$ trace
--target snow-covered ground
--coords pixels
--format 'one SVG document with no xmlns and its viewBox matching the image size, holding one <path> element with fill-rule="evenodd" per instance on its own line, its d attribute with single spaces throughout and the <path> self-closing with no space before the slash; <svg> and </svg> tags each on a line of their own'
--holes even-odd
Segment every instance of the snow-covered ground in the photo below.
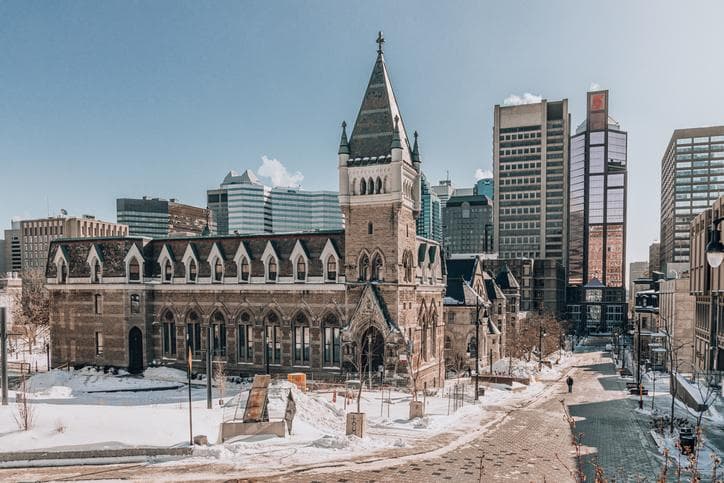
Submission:
<svg viewBox="0 0 724 483">
<path fill-rule="evenodd" d="M 477 405 L 473 401 L 473 386 L 468 378 L 447 381 L 445 388 L 433 396 L 419 397 L 425 404 L 425 417 L 412 420 L 408 418 L 411 395 L 403 390 L 363 391 L 360 405 L 368 420 L 367 437 L 345 436 L 346 412 L 356 411 L 356 401 L 348 400 L 333 391 L 303 393 L 286 381 L 273 382 L 269 397 L 269 414 L 271 419 L 282 419 L 289 391 L 295 399 L 297 410 L 291 435 L 285 438 L 258 436 L 217 444 L 220 425 L 241 401 L 241 415 L 249 387 L 228 382 L 224 399 L 227 407 L 220 406 L 218 390 L 214 388 L 214 408 L 206 409 L 206 387 L 192 385 L 193 415 L 193 434 L 207 434 L 210 446 L 196 448 L 189 462 L 218 461 L 241 467 L 264 465 L 289 466 L 353 458 L 387 449 L 411 447 L 424 444 L 436 435 L 451 433 L 464 435 L 480 428 L 479 423 L 492 405 L 497 409 L 525 401 L 541 393 L 547 385 L 533 381 L 529 386 L 519 385 L 514 392 L 502 385 L 486 386 L 486 392 Z M 172 446 L 189 444 L 188 389 L 185 372 L 167 368 L 149 368 L 141 378 L 122 373 L 115 375 L 89 368 L 75 371 L 56 370 L 31 376 L 25 387 L 36 420 L 30 431 L 20 431 L 16 422 L 17 404 L 0 407 L 0 448 L 7 451 L 113 448 L 133 446 Z M 448 396 L 456 383 L 464 385 L 466 394 L 462 407 L 456 411 L 454 403 Z M 571 359 L 567 355 L 559 366 L 543 370 L 542 379 L 555 379 Z M 15 394 L 10 392 L 11 401 L 15 401 Z"/>
</svg>

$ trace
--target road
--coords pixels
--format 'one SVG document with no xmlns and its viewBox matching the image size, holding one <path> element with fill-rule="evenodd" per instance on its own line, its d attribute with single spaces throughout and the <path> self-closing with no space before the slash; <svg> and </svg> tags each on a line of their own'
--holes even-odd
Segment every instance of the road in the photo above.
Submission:
<svg viewBox="0 0 724 483">
<path fill-rule="evenodd" d="M 490 408 L 484 421 L 474 422 L 475 430 L 482 424 L 486 428 L 461 442 L 447 441 L 445 445 L 419 449 L 416 454 L 404 454 L 347 461 L 324 468 L 311 466 L 253 479 L 253 481 L 297 481 L 324 482 L 391 481 L 400 482 L 508 482 L 575 481 L 576 460 L 569 422 L 566 418 L 566 407 L 576 421 L 575 432 L 582 433 L 581 464 L 588 481 L 593 481 L 594 464 L 600 465 L 607 477 L 616 480 L 654 481 L 661 464 L 646 428 L 641 426 L 633 411 L 636 403 L 626 395 L 624 384 L 614 374 L 613 363 L 601 352 L 576 354 L 576 362 L 569 372 L 575 381 L 573 394 L 568 394 L 563 378 L 552 383 L 538 396 L 515 407 Z M 134 465 L 111 465 L 103 467 L 76 467 L 0 470 L 0 480 L 48 481 L 62 479 L 126 479 L 148 481 L 205 480 L 246 481 L 252 470 L 258 475 L 259 468 L 238 468 L 209 461 L 202 464 L 164 465 L 145 463 Z"/>
</svg>

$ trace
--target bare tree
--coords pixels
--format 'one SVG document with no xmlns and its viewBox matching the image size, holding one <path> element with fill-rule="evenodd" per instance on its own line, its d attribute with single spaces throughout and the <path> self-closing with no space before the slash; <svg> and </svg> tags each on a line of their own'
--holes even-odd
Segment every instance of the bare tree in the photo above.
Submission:
<svg viewBox="0 0 724 483">
<path fill-rule="evenodd" d="M 226 387 L 226 379 L 227 375 L 226 368 L 226 362 L 216 361 L 212 364 L 214 364 L 213 377 L 213 381 L 219 390 L 220 396 L 220 405 L 223 405 L 223 400 Z"/>
<path fill-rule="evenodd" d="M 14 329 L 20 332 L 23 340 L 30 351 L 37 343 L 39 336 L 47 336 L 49 324 L 50 313 L 49 309 L 50 301 L 49 293 L 45 286 L 45 281 L 41 272 L 31 271 L 22 276 L 22 289 L 14 295 L 14 308 L 12 313 L 14 324 Z"/>
<path fill-rule="evenodd" d="M 15 419 L 18 426 L 22 431 L 27 431 L 31 429 L 33 425 L 35 417 L 35 411 L 33 406 L 28 402 L 26 380 L 24 372 L 21 377 L 21 391 L 16 393 L 16 410 Z"/>
</svg>

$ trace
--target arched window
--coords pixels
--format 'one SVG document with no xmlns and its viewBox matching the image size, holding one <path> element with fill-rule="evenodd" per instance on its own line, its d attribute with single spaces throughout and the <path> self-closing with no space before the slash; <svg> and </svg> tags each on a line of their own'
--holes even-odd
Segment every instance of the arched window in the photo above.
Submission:
<svg viewBox="0 0 724 483">
<path fill-rule="evenodd" d="M 253 352 L 254 354 L 253 346 L 254 342 L 253 331 L 253 325 L 251 315 L 247 312 L 243 312 L 239 317 L 239 322 L 237 335 L 238 353 L 238 360 L 241 362 L 253 362 Z"/>
<path fill-rule="evenodd" d="M 412 255 L 410 251 L 406 250 L 403 255 L 403 267 L 404 273 L 403 278 L 405 282 L 412 282 L 413 278 L 413 264 Z"/>
<path fill-rule="evenodd" d="M 294 317 L 292 330 L 293 338 L 293 360 L 295 365 L 309 365 L 310 355 L 310 330 L 308 320 L 304 313 L 300 312 Z"/>
<path fill-rule="evenodd" d="M 467 346 L 467 352 L 469 357 L 476 357 L 477 351 L 477 344 L 476 340 L 474 336 L 471 336 L 469 340 Z"/>
<path fill-rule="evenodd" d="M 351 184 L 351 190 L 350 190 L 352 195 L 356 195 L 358 193 L 356 192 L 357 186 L 357 180 L 358 179 L 354 178 Z"/>
<path fill-rule="evenodd" d="M 199 315 L 195 311 L 191 311 L 187 316 L 187 331 L 186 335 L 187 339 L 187 346 L 190 347 L 193 356 L 201 356 L 201 324 Z"/>
<path fill-rule="evenodd" d="M 172 265 L 170 261 L 166 260 L 164 264 L 163 275 L 163 280 L 165 283 L 169 283 L 172 281 L 173 273 Z"/>
<path fill-rule="evenodd" d="M 277 263 L 275 258 L 271 257 L 270 257 L 268 261 L 267 273 L 267 280 L 272 282 L 276 282 L 277 280 Z"/>
<path fill-rule="evenodd" d="M 381 255 L 378 253 L 376 253 L 372 261 L 372 273 L 371 280 L 375 281 L 379 281 L 383 280 L 384 276 L 383 263 Z"/>
<path fill-rule="evenodd" d="M 244 256 L 241 261 L 240 279 L 243 281 L 249 281 L 250 279 L 250 267 L 248 259 Z"/>
<path fill-rule="evenodd" d="M 382 181 L 380 177 L 377 177 L 376 182 L 376 186 L 375 190 L 376 194 L 378 194 L 382 193 Z"/>
<path fill-rule="evenodd" d="M 195 260 L 191 259 L 189 262 L 189 272 L 188 281 L 192 283 L 194 283 L 197 281 L 197 277 L 198 273 L 197 266 Z"/>
<path fill-rule="evenodd" d="M 214 277 L 213 279 L 215 283 L 221 283 L 223 280 L 223 264 L 221 260 L 222 259 L 217 258 L 214 265 Z"/>
<path fill-rule="evenodd" d="M 271 364 L 281 364 L 281 339 L 282 335 L 278 317 L 275 312 L 270 312 L 265 319 L 265 344 L 266 348 L 265 361 Z"/>
<path fill-rule="evenodd" d="M 340 329 L 338 320 L 336 316 L 332 314 L 328 314 L 323 320 L 322 327 L 322 337 L 323 365 L 328 367 L 338 365 L 340 362 Z"/>
<path fill-rule="evenodd" d="M 368 279 L 369 267 L 369 259 L 367 254 L 363 254 L 360 260 L 358 267 L 359 274 L 358 279 L 361 281 L 365 281 Z"/>
<path fill-rule="evenodd" d="M 433 358 L 437 356 L 436 345 L 437 347 L 437 319 L 436 314 L 434 311 L 432 315 L 431 338 L 431 354 Z"/>
<path fill-rule="evenodd" d="M 64 260 L 60 262 L 59 269 L 59 283 L 64 284 L 67 282 L 68 274 L 68 270 L 67 265 Z"/>
<path fill-rule="evenodd" d="M 296 281 L 306 281 L 306 263 L 304 257 L 298 256 L 296 264 Z"/>
<path fill-rule="evenodd" d="M 374 194 L 374 190 L 375 186 L 374 184 L 374 180 L 370 177 L 368 180 L 367 185 L 367 194 Z"/>
<path fill-rule="evenodd" d="M 128 269 L 128 276 L 129 282 L 136 282 L 140 281 L 140 264 L 136 258 L 132 258 L 129 262 Z"/>
<path fill-rule="evenodd" d="M 216 311 L 211 319 L 213 340 L 212 350 L 214 356 L 225 357 L 226 355 L 226 330 L 225 319 L 223 315 L 220 311 Z"/>
<path fill-rule="evenodd" d="M 174 315 L 170 310 L 167 310 L 164 315 L 163 320 L 163 352 L 164 356 L 175 356 L 177 352 L 176 335 L 176 327 Z"/>
<path fill-rule="evenodd" d="M 140 313 L 140 296 L 137 294 L 132 294 L 130 297 L 130 303 L 131 313 L 134 314 Z"/>
<path fill-rule="evenodd" d="M 364 178 L 363 177 L 360 181 L 360 194 L 362 195 L 366 194 L 366 186 L 367 186 L 366 182 Z"/>
<path fill-rule="evenodd" d="M 102 272 L 100 263 L 98 259 L 95 259 L 93 265 L 92 276 L 92 280 L 91 278 L 92 283 L 100 283 L 101 277 Z"/>
<path fill-rule="evenodd" d="M 337 262 L 334 256 L 329 256 L 326 263 L 326 280 L 332 282 L 337 280 Z"/>
<path fill-rule="evenodd" d="M 428 361 L 428 324 L 426 320 L 422 325 L 421 336 L 421 355 L 424 361 Z"/>
</svg>

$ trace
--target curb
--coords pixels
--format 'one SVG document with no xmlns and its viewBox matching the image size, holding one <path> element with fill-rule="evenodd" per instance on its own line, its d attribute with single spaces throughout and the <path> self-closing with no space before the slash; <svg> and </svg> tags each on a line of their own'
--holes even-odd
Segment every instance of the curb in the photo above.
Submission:
<svg viewBox="0 0 724 483">
<path fill-rule="evenodd" d="M 14 463 L 43 462 L 53 462 L 52 466 L 59 466 L 62 460 L 70 460 L 69 464 L 107 464 L 107 459 L 114 458 L 133 459 L 155 457 L 178 457 L 191 456 L 193 452 L 193 447 L 142 447 L 140 448 L 126 448 L 89 450 L 35 451 L 0 453 L 0 466 L 4 467 L 13 466 L 17 467 L 28 466 L 39 466 L 35 464 L 29 464 L 23 465 Z M 72 460 L 87 460 L 80 463 Z M 99 463 L 93 463 L 94 458 Z"/>
</svg>

